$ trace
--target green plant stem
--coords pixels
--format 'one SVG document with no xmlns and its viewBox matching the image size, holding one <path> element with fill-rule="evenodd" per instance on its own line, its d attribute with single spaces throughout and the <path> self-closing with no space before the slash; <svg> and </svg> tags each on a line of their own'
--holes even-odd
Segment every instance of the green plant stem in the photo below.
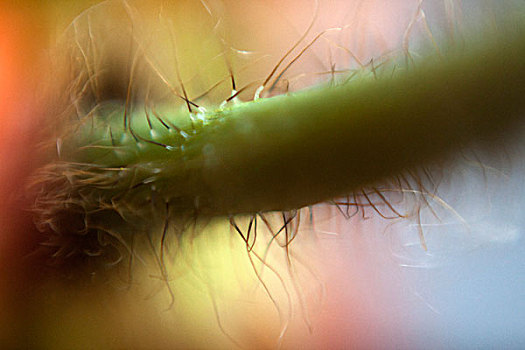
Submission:
<svg viewBox="0 0 525 350">
<path fill-rule="evenodd" d="M 200 176 L 205 190 L 198 195 L 205 197 L 209 208 L 218 213 L 234 213 L 293 209 L 339 196 L 417 165 L 423 165 L 460 149 L 473 141 L 491 144 L 525 118 L 525 35 L 513 40 L 498 43 L 479 51 L 447 58 L 441 62 L 434 60 L 397 77 L 357 82 L 336 88 L 324 88 L 239 106 L 228 110 L 220 127 L 205 129 L 194 142 L 201 148 L 208 147 L 210 159 L 205 159 Z"/>
<path fill-rule="evenodd" d="M 180 210 L 191 210 L 210 215 L 224 215 L 294 209 L 340 196 L 410 168 L 442 158 L 474 141 L 489 146 L 524 121 L 525 110 L 525 31 L 522 27 L 513 29 L 512 34 L 484 40 L 484 45 L 463 52 L 451 52 L 445 57 L 432 57 L 411 69 L 399 70 L 392 75 L 383 72 L 376 77 L 372 73 L 336 87 L 328 86 L 235 105 L 208 113 L 204 123 L 188 123 L 187 111 L 167 111 L 161 114 L 163 119 L 188 133 L 189 137 L 181 137 L 181 132 L 159 135 L 154 141 L 166 145 L 175 145 L 169 149 L 143 140 L 148 139 L 145 118 L 132 117 L 131 127 L 139 138 L 131 137 L 128 129 L 120 128 L 127 137 L 117 133 L 121 118 L 113 125 L 112 136 L 120 142 L 119 147 L 135 147 L 125 155 L 102 156 L 101 151 L 93 148 L 84 152 L 78 152 L 78 146 L 109 144 L 108 137 L 101 136 L 107 129 L 98 130 L 97 136 L 93 136 L 93 128 L 82 137 L 69 142 L 70 151 L 63 157 L 69 161 L 95 162 L 104 166 L 135 167 L 133 184 L 154 182 L 157 190 Z M 159 123 L 155 120 L 154 130 L 160 130 Z M 110 197 L 119 193 L 116 189 L 111 191 Z M 159 169 L 152 176 L 151 167 Z"/>
</svg>

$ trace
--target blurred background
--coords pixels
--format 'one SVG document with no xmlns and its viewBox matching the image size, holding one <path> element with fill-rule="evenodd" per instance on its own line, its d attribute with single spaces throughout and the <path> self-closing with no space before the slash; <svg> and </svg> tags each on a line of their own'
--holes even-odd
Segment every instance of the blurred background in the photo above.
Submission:
<svg viewBox="0 0 525 350">
<path fill-rule="evenodd" d="M 39 164 L 36 133 L 47 122 L 43 95 L 61 76 L 50 75 L 49 68 L 64 47 L 76 45 L 75 38 L 109 41 L 113 31 L 126 30 L 134 22 L 139 37 L 157 39 L 148 47 L 164 68 L 173 64 L 173 50 L 166 49 L 164 32 L 154 29 L 169 24 L 177 36 L 177 63 L 193 97 L 219 81 L 219 87 L 206 96 L 204 104 L 215 105 L 230 95 L 229 68 L 240 86 L 248 86 L 239 99 L 251 100 L 258 81 L 265 78 L 282 56 L 306 33 L 293 58 L 323 30 L 338 27 L 324 34 L 288 69 L 275 93 L 293 91 L 321 82 L 328 82 L 374 60 L 412 50 L 415 55 L 456 43 L 477 27 L 494 26 L 520 2 L 436 0 L 356 1 L 331 0 L 309 1 L 191 1 L 163 2 L 35 1 L 3 1 L 0 6 L 0 196 L 0 327 L 0 341 L 5 347 L 40 348 L 247 348 L 323 349 L 370 348 L 436 349 L 493 348 L 519 349 L 525 347 L 525 264 L 524 215 L 525 165 L 521 140 L 503 140 L 497 149 L 462 154 L 434 173 L 441 181 L 438 192 L 421 211 L 421 219 L 385 220 L 373 214 L 345 219 L 334 206 L 323 205 L 314 208 L 314 223 L 304 219 L 293 248 L 291 268 L 281 248 L 273 248 L 265 268 L 257 261 L 254 268 L 241 241 L 227 223 L 219 220 L 207 226 L 170 265 L 169 289 L 154 270 L 136 271 L 132 286 L 115 285 L 95 286 L 42 279 L 26 257 L 36 248 L 28 202 L 21 195 L 28 174 Z M 419 229 L 423 229 L 427 250 L 422 247 Z M 253 270 L 262 271 L 263 287 Z M 166 77 L 176 83 L 173 70 Z"/>
</svg>

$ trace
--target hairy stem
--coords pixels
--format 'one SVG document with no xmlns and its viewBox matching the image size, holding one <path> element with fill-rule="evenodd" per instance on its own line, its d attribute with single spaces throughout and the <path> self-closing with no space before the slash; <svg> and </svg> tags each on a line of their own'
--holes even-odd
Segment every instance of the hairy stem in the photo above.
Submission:
<svg viewBox="0 0 525 350">
<path fill-rule="evenodd" d="M 364 74 L 336 87 L 322 86 L 315 89 L 230 106 L 210 112 L 193 113 L 191 119 L 187 110 L 171 110 L 166 106 L 158 106 L 156 111 L 137 108 L 132 113 L 121 108 L 99 108 L 90 119 L 82 121 L 81 129 L 62 141 L 60 160 L 76 165 L 76 190 L 86 199 L 85 190 L 91 188 L 98 201 L 113 202 L 125 192 L 128 199 L 139 199 L 135 205 L 142 206 L 152 191 L 160 193 L 173 210 L 184 212 L 190 211 L 211 216 L 294 209 L 334 198 L 416 166 L 441 158 L 473 142 L 490 145 L 522 121 L 525 109 L 525 32 L 523 26 L 516 26 L 506 34 L 483 40 L 484 44 L 465 51 L 452 51 L 444 58 L 437 55 L 414 68 L 383 71 Z M 98 175 L 91 178 L 84 176 L 87 172 Z M 65 176 L 71 181 L 71 173 L 63 172 Z"/>
<path fill-rule="evenodd" d="M 195 147 L 201 150 L 202 168 L 198 170 L 205 191 L 199 193 L 211 210 L 221 214 L 273 210 L 287 210 L 330 199 L 400 172 L 415 165 L 421 165 L 458 150 L 474 140 L 489 143 L 523 119 L 525 108 L 523 97 L 525 93 L 525 36 L 521 35 L 514 40 L 500 42 L 477 52 L 450 57 L 443 61 L 433 61 L 393 78 L 383 77 L 377 80 L 357 81 L 335 88 L 324 88 L 237 106 L 224 112 L 224 122 L 212 128 L 205 128 L 193 142 Z"/>
</svg>

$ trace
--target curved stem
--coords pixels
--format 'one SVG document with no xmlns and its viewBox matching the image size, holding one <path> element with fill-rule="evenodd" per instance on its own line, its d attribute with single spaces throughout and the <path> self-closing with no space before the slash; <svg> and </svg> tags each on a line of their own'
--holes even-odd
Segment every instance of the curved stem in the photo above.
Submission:
<svg viewBox="0 0 525 350">
<path fill-rule="evenodd" d="M 126 191 L 136 188 L 148 194 L 139 184 L 154 184 L 157 191 L 180 212 L 190 210 L 209 215 L 227 215 L 299 208 L 340 196 L 409 168 L 441 158 L 475 141 L 489 145 L 524 120 L 525 104 L 525 32 L 520 25 L 507 35 L 484 40 L 484 44 L 467 52 L 450 52 L 445 59 L 436 55 L 414 69 L 397 70 L 395 74 L 367 74 L 336 87 L 323 86 L 315 89 L 235 105 L 210 112 L 190 124 L 187 111 L 165 111 L 155 125 L 135 114 L 128 128 L 124 129 L 101 112 L 106 124 L 104 128 L 85 122 L 89 130 L 70 137 L 64 148 L 62 158 L 70 162 L 96 163 L 104 171 L 109 167 L 126 167 L 134 180 L 120 181 Z M 119 193 L 117 188 L 106 192 L 108 201 Z M 112 142 L 105 136 L 109 125 Z M 97 184 L 86 182 L 88 187 Z M 115 113 L 118 120 L 122 113 Z"/>
</svg>

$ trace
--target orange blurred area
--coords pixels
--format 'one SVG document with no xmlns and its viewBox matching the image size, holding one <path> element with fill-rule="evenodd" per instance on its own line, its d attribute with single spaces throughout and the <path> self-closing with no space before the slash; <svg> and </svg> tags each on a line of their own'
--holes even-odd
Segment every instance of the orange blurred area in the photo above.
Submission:
<svg viewBox="0 0 525 350">
<path fill-rule="evenodd" d="M 27 80 L 30 74 L 27 70 L 33 69 L 36 61 L 34 53 L 40 51 L 45 46 L 42 42 L 38 40 L 38 33 L 42 31 L 37 31 L 30 14 L 24 12 L 17 9 L 12 9 L 0 8 L 0 114 L 0 137 L 3 142 L 11 142 L 16 138 L 14 129 L 19 128 L 20 118 L 15 118 L 13 114 L 17 110 L 16 108 L 23 100 L 23 94 L 25 89 L 27 89 Z"/>
<path fill-rule="evenodd" d="M 20 301 L 16 296 L 20 291 L 19 278 L 23 272 L 21 268 L 21 255 L 27 252 L 27 240 L 23 237 L 25 229 L 29 229 L 20 207 L 21 201 L 13 196 L 24 183 L 23 179 L 29 170 L 25 159 L 21 155 L 21 150 L 27 150 L 29 145 L 27 132 L 30 124 L 27 113 L 32 104 L 27 102 L 28 96 L 23 96 L 28 87 L 27 80 L 29 75 L 26 70 L 34 66 L 31 57 L 37 47 L 40 49 L 44 46 L 33 40 L 32 34 L 35 32 L 31 14 L 16 8 L 0 5 L 0 165 L 0 229 L 0 279 L 2 283 L 0 290 L 0 308 L 4 311 L 0 321 L 0 342 L 8 344 L 11 340 L 11 334 L 17 334 L 19 326 L 16 315 Z"/>
</svg>

